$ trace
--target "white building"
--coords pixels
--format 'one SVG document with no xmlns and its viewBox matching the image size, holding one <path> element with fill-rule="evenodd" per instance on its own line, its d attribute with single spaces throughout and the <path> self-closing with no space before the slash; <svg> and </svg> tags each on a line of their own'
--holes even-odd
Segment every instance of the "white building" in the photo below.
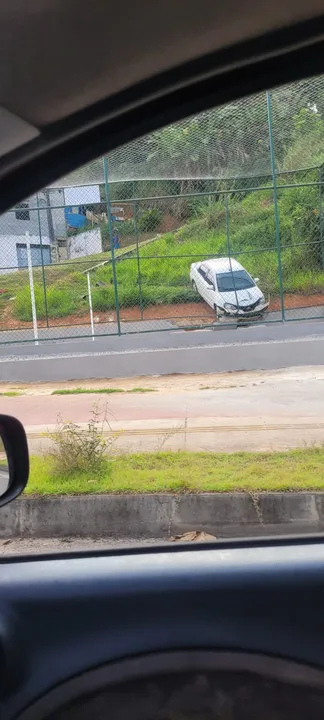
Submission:
<svg viewBox="0 0 324 720">
<path fill-rule="evenodd" d="M 37 196 L 33 196 L 20 204 L 14 209 L 0 216 L 0 273 L 10 272 L 16 269 L 27 267 L 26 233 L 28 233 L 31 250 L 32 265 L 44 265 L 101 252 L 102 248 L 100 229 L 96 227 L 95 232 L 78 233 L 74 236 L 68 236 L 68 229 L 66 207 L 72 207 L 73 212 L 78 210 L 79 206 L 100 201 L 99 186 L 77 188 L 50 188 L 39 192 Z"/>
</svg>

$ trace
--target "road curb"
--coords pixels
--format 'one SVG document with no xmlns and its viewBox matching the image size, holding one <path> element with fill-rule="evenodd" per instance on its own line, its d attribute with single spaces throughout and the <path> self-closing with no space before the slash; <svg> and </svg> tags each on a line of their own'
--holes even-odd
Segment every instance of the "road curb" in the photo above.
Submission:
<svg viewBox="0 0 324 720">
<path fill-rule="evenodd" d="M 324 492 L 287 493 L 252 494 L 245 493 L 211 494 L 192 494 L 176 495 L 166 494 L 148 495 L 94 495 L 47 497 L 24 497 L 0 510 L 0 538 L 59 537 L 101 537 L 166 538 L 192 530 L 202 530 L 220 537 L 232 537 L 275 534 L 285 534 L 324 531 Z"/>
</svg>

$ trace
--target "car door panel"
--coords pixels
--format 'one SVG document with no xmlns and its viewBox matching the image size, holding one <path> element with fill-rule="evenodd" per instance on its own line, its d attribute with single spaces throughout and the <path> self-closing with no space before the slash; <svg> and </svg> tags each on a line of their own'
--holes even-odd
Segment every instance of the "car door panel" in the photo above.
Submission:
<svg viewBox="0 0 324 720">
<path fill-rule="evenodd" d="M 206 275 L 206 284 L 205 297 L 207 304 L 213 308 L 215 304 L 215 284 L 213 275 L 212 271 L 208 268 Z"/>
<path fill-rule="evenodd" d="M 197 281 L 196 283 L 198 292 L 203 299 L 206 300 L 207 291 L 206 274 L 206 268 L 203 266 L 199 266 L 197 269 Z"/>
<path fill-rule="evenodd" d="M 202 548 L 169 547 L 133 552 L 110 552 L 92 555 L 8 561 L 0 563 L 0 643 L 5 671 L 2 675 L 3 718 L 13 718 L 38 698 L 65 681 L 99 666 L 146 654 L 199 649 L 250 652 L 324 667 L 324 651 L 321 632 L 324 595 L 324 542 L 307 539 L 299 542 L 262 542 L 222 543 Z"/>
<path fill-rule="evenodd" d="M 218 287 L 217 280 L 217 276 L 215 273 L 215 303 L 217 307 L 222 308 L 224 307 L 224 299 L 223 295 L 219 292 Z"/>
</svg>

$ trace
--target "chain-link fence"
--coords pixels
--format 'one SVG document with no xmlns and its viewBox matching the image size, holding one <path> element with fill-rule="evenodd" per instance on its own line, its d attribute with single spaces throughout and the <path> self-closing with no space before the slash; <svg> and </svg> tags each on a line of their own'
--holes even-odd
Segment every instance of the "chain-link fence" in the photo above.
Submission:
<svg viewBox="0 0 324 720">
<path fill-rule="evenodd" d="M 73 337 L 95 337 L 104 335 L 200 327 L 237 323 L 324 318 L 324 238 L 323 234 L 324 132 L 324 76 L 319 77 L 218 108 L 169 127 L 115 151 L 34 196 L 0 217 L 0 343 Z"/>
</svg>

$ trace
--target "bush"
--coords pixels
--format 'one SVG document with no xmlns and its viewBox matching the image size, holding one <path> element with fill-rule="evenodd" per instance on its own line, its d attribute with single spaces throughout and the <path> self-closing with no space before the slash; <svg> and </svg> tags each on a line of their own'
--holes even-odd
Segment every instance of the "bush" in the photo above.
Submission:
<svg viewBox="0 0 324 720">
<path fill-rule="evenodd" d="M 138 223 L 139 230 L 142 232 L 149 232 L 154 230 L 160 225 L 162 218 L 162 212 L 157 208 L 150 208 L 152 209 L 145 210 L 140 217 Z"/>
<path fill-rule="evenodd" d="M 50 453 L 53 463 L 53 473 L 65 477 L 70 477 L 76 474 L 85 473 L 93 475 L 106 475 L 109 468 L 109 464 L 106 456 L 112 442 L 104 440 L 103 435 L 104 424 L 107 423 L 106 410 L 101 420 L 99 411 L 96 406 L 88 423 L 86 429 L 81 428 L 76 424 L 72 422 L 64 422 L 60 417 L 55 432 L 50 435 L 51 440 L 54 442 L 54 446 Z"/>
</svg>

